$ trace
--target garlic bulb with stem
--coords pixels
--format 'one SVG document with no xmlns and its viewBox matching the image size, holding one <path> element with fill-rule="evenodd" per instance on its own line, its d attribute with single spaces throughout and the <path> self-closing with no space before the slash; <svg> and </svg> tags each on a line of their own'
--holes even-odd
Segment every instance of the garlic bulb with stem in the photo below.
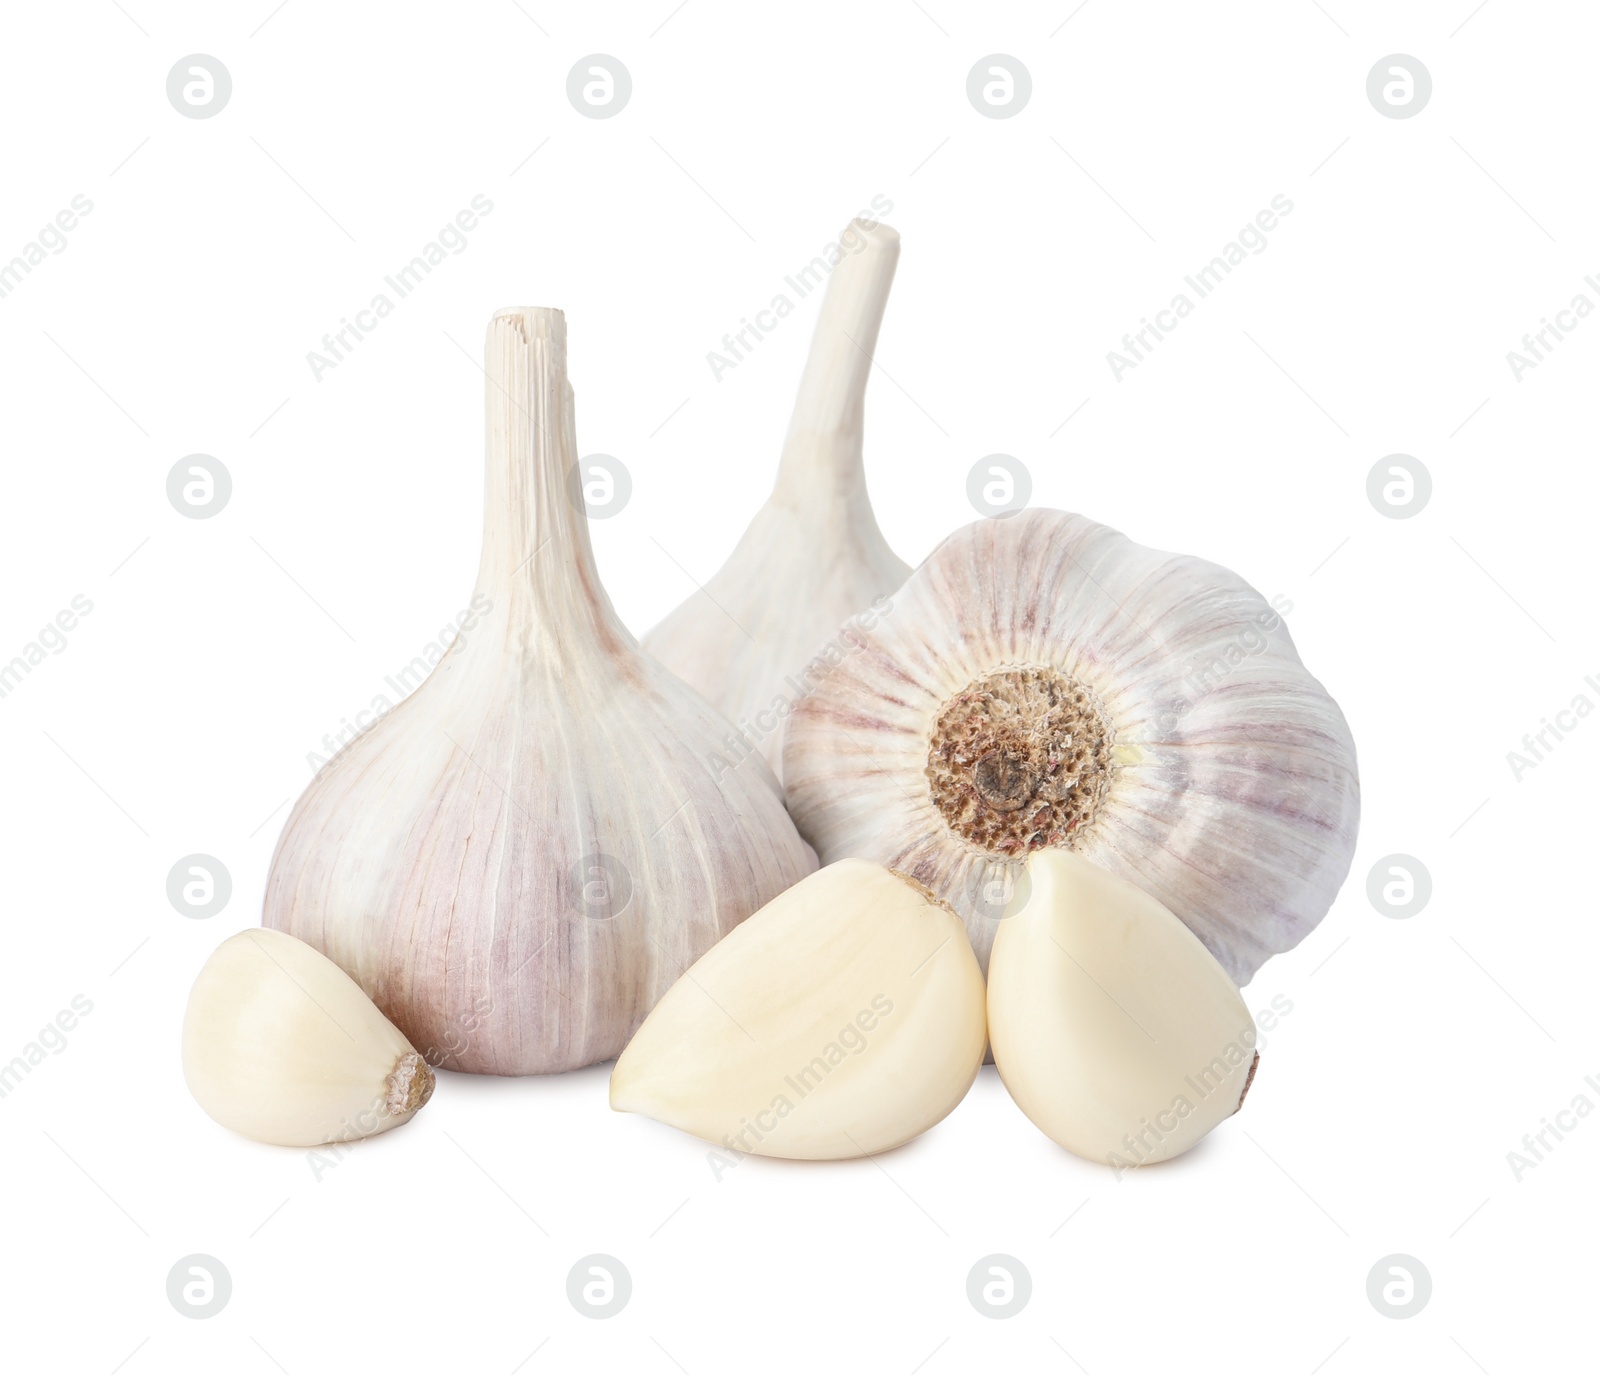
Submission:
<svg viewBox="0 0 1600 1375">
<path fill-rule="evenodd" d="M 1062 845 L 1149 892 L 1192 930 L 1237 983 L 1245 983 L 1269 956 L 1295 946 L 1325 914 L 1350 866 L 1359 811 L 1355 749 L 1342 713 L 1301 663 L 1278 611 L 1235 574 L 1200 559 L 1150 550 L 1080 515 L 1035 509 L 966 526 L 941 544 L 895 596 L 893 610 L 870 630 L 854 632 L 854 648 L 791 713 L 786 733 L 785 782 L 791 812 L 826 864 L 845 856 L 864 856 L 916 877 L 960 912 L 982 962 L 1028 853 Z"/>
<path fill-rule="evenodd" d="M 227 939 L 206 961 L 192 988 L 183 1024 L 182 1053 L 186 1082 L 197 1102 L 217 1123 L 269 1145 L 308 1146 L 350 1141 L 386 1131 L 409 1120 L 429 1100 L 436 1082 L 431 1067 L 342 970 L 309 946 L 278 931 L 251 929 Z"/>
<path fill-rule="evenodd" d="M 844 256 L 831 271 L 791 420 L 774 489 L 719 572 L 644 637 L 644 648 L 701 692 L 735 724 L 781 777 L 782 724 L 791 704 L 805 690 L 801 672 L 845 620 L 895 590 L 911 571 L 889 547 L 877 524 L 866 490 L 863 463 L 864 398 L 877 337 L 899 254 L 899 234 L 887 225 L 857 219 L 840 236 Z"/>
<path fill-rule="evenodd" d="M 578 459 L 563 316 L 558 310 L 518 307 L 494 315 L 487 336 L 487 461 L 483 551 L 473 605 L 490 605 L 415 692 L 327 765 L 299 799 L 282 833 L 268 879 L 263 923 L 306 940 L 346 970 L 434 1064 L 497 1075 L 556 1072 L 613 1057 L 681 971 L 742 919 L 815 868 L 815 857 L 794 830 L 773 774 L 759 760 L 731 769 L 718 762 L 729 726 L 694 691 L 639 649 L 614 612 L 597 576 L 584 509 L 569 477 Z"/>
</svg>

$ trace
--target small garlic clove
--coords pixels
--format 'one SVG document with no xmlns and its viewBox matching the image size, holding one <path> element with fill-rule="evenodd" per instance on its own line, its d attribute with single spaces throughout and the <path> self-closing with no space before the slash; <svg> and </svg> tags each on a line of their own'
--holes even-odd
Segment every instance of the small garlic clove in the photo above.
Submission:
<svg viewBox="0 0 1600 1375">
<path fill-rule="evenodd" d="M 738 730 L 730 739 L 736 751 L 757 749 L 781 780 L 784 717 L 827 663 L 827 648 L 844 649 L 839 627 L 848 617 L 870 626 L 911 571 L 892 551 L 878 525 L 867 492 L 863 464 L 864 404 L 874 351 L 900 249 L 899 233 L 885 224 L 857 219 L 840 236 L 844 252 L 828 279 L 773 490 L 726 561 L 707 583 L 643 637 L 643 648 L 703 694 Z"/>
<path fill-rule="evenodd" d="M 1147 893 L 1066 849 L 1051 849 L 1032 855 L 1012 913 L 998 925 L 988 970 L 988 1027 L 997 1071 L 1017 1104 L 1048 1137 L 1078 1155 L 1119 1169 L 1153 1163 L 1184 1153 L 1241 1105 L 1258 1061 L 1254 1023 L 1232 979 L 1181 921 Z"/>
<path fill-rule="evenodd" d="M 615 1110 L 641 1113 L 738 1152 L 792 1159 L 853 1159 L 894 1148 L 938 1123 L 961 1101 L 977 1075 L 985 1048 L 984 983 L 958 917 L 919 887 L 869 861 L 847 860 L 815 873 L 772 901 L 707 952 L 664 996 L 619 1058 L 611 1079 L 611 1104 Z"/>
<path fill-rule="evenodd" d="M 227 939 L 208 959 L 192 987 L 183 1026 L 183 1064 L 186 1081 L 198 1104 L 218 1123 L 255 1140 L 285 1146 L 313 1146 L 371 1136 L 407 1122 L 428 1100 L 436 1083 L 432 1069 L 348 976 L 311 946 L 273 929 L 251 929 Z"/>
</svg>

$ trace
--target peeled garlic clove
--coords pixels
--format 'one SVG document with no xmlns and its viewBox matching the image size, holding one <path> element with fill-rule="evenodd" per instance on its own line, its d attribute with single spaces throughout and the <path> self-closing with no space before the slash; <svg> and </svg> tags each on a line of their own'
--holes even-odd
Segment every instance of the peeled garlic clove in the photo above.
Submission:
<svg viewBox="0 0 1600 1375">
<path fill-rule="evenodd" d="M 1180 1155 L 1240 1107 L 1257 1062 L 1255 1024 L 1229 975 L 1176 917 L 1141 889 L 1100 869 L 1078 853 L 1056 848 L 1035 854 L 1027 864 L 1028 888 L 996 933 L 988 971 L 988 1027 L 997 1071 L 1017 1104 L 1046 1135 L 1075 1154 L 1122 1169 Z"/>
<path fill-rule="evenodd" d="M 618 1060 L 611 1081 L 611 1105 L 615 1110 L 641 1113 L 739 1152 L 794 1159 L 839 1159 L 869 1155 L 901 1145 L 943 1119 L 963 1098 L 981 1066 L 985 1045 L 984 984 L 958 918 L 916 886 L 872 863 L 848 859 L 816 873 L 773 901 L 706 953 L 662 999 Z"/>
<path fill-rule="evenodd" d="M 729 742 L 736 755 L 757 748 L 781 779 L 783 719 L 824 663 L 818 659 L 848 616 L 870 624 L 911 570 L 891 551 L 875 520 L 865 485 L 862 453 L 864 397 L 878 333 L 899 253 L 899 235 L 885 224 L 855 220 L 839 239 L 845 254 L 830 276 L 782 455 L 776 487 L 720 571 L 642 639 L 645 649 L 705 695 L 739 729 Z"/>
<path fill-rule="evenodd" d="M 1199 559 L 1151 550 L 1079 515 L 1036 509 L 967 526 L 942 543 L 896 595 L 893 608 L 793 711 L 786 731 L 785 780 L 791 813 L 825 864 L 848 855 L 870 858 L 922 881 L 961 914 L 982 962 L 1022 861 L 1033 851 L 1062 846 L 1144 889 L 1184 921 L 1239 984 L 1268 958 L 1297 944 L 1326 913 L 1350 866 L 1359 811 L 1355 748 L 1340 709 L 1302 665 L 1278 612 L 1235 574 Z"/>
<path fill-rule="evenodd" d="M 778 782 L 759 758 L 731 767 L 723 757 L 728 724 L 690 688 L 636 646 L 600 585 L 574 468 L 578 461 L 563 316 L 553 309 L 502 310 L 489 324 L 487 346 L 488 437 L 483 551 L 471 620 L 417 691 L 323 767 L 286 823 L 267 882 L 263 924 L 306 940 L 345 969 L 433 1063 L 452 1069 L 501 1074 L 555 1073 L 616 1056 L 655 1001 L 690 963 L 737 923 L 817 866 L 786 813 Z"/>
<path fill-rule="evenodd" d="M 434 1071 L 343 971 L 308 945 L 274 930 L 246 930 L 223 942 L 203 966 L 191 990 L 182 1031 L 183 1070 L 190 1091 L 205 1112 L 223 1126 L 258 1141 L 286 1146 L 313 1146 L 370 1136 L 405 1123 L 430 1099 L 435 1083 Z"/>
</svg>

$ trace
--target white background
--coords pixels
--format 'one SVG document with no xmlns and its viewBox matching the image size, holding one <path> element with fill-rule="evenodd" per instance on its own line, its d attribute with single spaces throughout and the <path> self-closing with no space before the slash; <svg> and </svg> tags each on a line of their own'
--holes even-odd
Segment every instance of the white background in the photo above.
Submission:
<svg viewBox="0 0 1600 1375">
<path fill-rule="evenodd" d="M 94 1010 L 3 1102 L 5 1365 L 66 1371 L 784 1371 L 1531 1370 L 1585 1359 L 1600 1123 L 1590 1117 L 1518 1182 L 1505 1156 L 1598 1076 L 1592 838 L 1600 722 L 1591 718 L 1518 782 L 1505 756 L 1600 670 L 1593 606 L 1595 319 L 1518 382 L 1505 355 L 1600 272 L 1594 166 L 1596 16 L 1576 3 L 1079 4 L 656 4 L 226 5 L 98 2 L 4 7 L 0 261 L 82 193 L 95 209 L 0 305 L 5 460 L 0 659 L 8 660 L 79 593 L 94 610 L 0 705 L 6 922 L 0 970 L 0 1060 L 82 994 Z M 769 488 L 813 318 L 813 298 L 718 382 L 704 357 L 879 194 L 904 245 L 868 401 L 868 483 L 889 541 L 911 563 L 973 515 L 964 481 L 977 457 L 1005 451 L 1030 467 L 1036 504 L 1082 510 L 1150 545 L 1204 554 L 1290 601 L 1301 655 L 1347 711 L 1361 753 L 1365 816 L 1351 879 L 1322 927 L 1245 990 L 1252 1010 L 1288 998 L 1246 1109 L 1180 1162 L 1123 1180 L 1058 1150 L 1012 1107 L 991 1068 L 945 1124 L 884 1158 L 822 1167 L 749 1160 L 716 1179 L 704 1143 L 607 1109 L 605 1065 L 550 1081 L 446 1076 L 417 1122 L 359 1147 L 318 1178 L 303 1152 L 254 1145 L 212 1124 L 183 1088 L 177 1034 L 189 982 L 220 939 L 257 922 L 267 860 L 312 752 L 467 604 L 480 530 L 483 326 L 496 306 L 551 303 L 567 310 L 581 449 L 621 457 L 635 481 L 629 508 L 594 527 L 599 565 L 624 620 L 642 632 L 714 571 Z M 1117 382 L 1104 356 L 1281 192 L 1294 212 L 1144 363 Z M 495 208 L 449 260 L 320 382 L 305 356 L 480 192 Z M 596 51 L 628 65 L 634 95 L 615 119 L 580 118 L 564 95 L 568 68 Z M 182 119 L 165 98 L 167 70 L 191 52 L 221 58 L 235 89 L 216 118 Z M 220 916 L 190 921 L 166 901 L 167 870 L 193 851 L 219 857 L 235 886 Z M 228 466 L 234 496 L 215 519 L 183 519 L 164 494 L 173 462 L 202 451 Z M 600 1251 L 628 1266 L 635 1293 L 615 1319 L 580 1317 L 564 1293 L 571 1264 Z M 983 119 L 965 98 L 967 70 L 997 51 L 1027 64 L 1034 95 L 1014 119 Z M 1009 1321 L 979 1316 L 964 1294 L 973 1262 L 998 1251 L 1027 1265 L 1033 1301 Z M 1368 69 L 1392 52 L 1427 64 L 1434 95 L 1414 119 L 1381 118 L 1364 93 Z M 1395 851 L 1421 859 L 1435 886 L 1419 916 L 1390 921 L 1366 900 L 1367 871 Z M 1366 498 L 1367 471 L 1396 451 L 1427 465 L 1435 492 L 1419 517 L 1388 520 Z M 191 1252 L 221 1259 L 235 1288 L 224 1312 L 197 1322 L 168 1304 L 166 1273 Z M 1366 1299 L 1367 1271 L 1395 1251 L 1427 1265 L 1434 1297 L 1414 1319 L 1385 1318 Z"/>
</svg>

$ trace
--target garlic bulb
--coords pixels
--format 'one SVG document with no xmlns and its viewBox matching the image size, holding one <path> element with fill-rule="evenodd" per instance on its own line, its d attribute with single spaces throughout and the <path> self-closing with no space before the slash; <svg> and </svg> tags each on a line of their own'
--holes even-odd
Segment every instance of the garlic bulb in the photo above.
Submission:
<svg viewBox="0 0 1600 1375">
<path fill-rule="evenodd" d="M 644 648 L 701 692 L 738 727 L 735 752 L 757 749 L 781 778 L 783 718 L 825 663 L 816 658 L 846 618 L 861 612 L 899 587 L 911 570 L 890 549 L 877 524 L 866 492 L 862 453 L 864 397 L 878 333 L 899 253 L 899 235 L 885 224 L 855 220 L 839 239 L 845 254 L 830 276 L 780 462 L 776 486 L 719 572 L 643 638 Z"/>
<path fill-rule="evenodd" d="M 958 918 L 919 887 L 874 864 L 848 859 L 817 872 L 771 902 L 704 955 L 663 998 L 618 1060 L 610 1085 L 613 1109 L 641 1113 L 742 1153 L 797 1159 L 837 1159 L 870 1155 L 902 1144 L 942 1120 L 967 1093 L 981 1065 L 985 1044 L 984 984 Z"/>
<path fill-rule="evenodd" d="M 182 1055 L 185 1080 L 198 1103 L 219 1124 L 269 1145 L 310 1146 L 349 1141 L 388 1130 L 409 1120 L 429 1099 L 436 1081 L 432 1069 L 347 975 L 313 948 L 277 931 L 253 929 L 228 938 L 206 961 L 192 988 L 183 1025 Z"/>
<path fill-rule="evenodd" d="M 580 496 L 569 497 L 569 474 L 578 459 L 561 312 L 530 308 L 501 311 L 489 324 L 487 344 L 488 437 L 484 543 L 476 591 L 490 606 L 413 694 L 326 765 L 296 804 L 280 840 L 267 883 L 264 923 L 308 941 L 346 970 L 434 1064 L 472 1072 L 518 1074 L 563 1071 L 613 1057 L 681 971 L 742 919 L 816 867 L 788 817 L 775 778 L 760 760 L 729 770 L 715 764 L 728 726 L 697 694 L 639 649 L 615 614 L 598 578 Z"/>
<path fill-rule="evenodd" d="M 1007 1089 L 1029 1118 L 1057 1143 L 1085 1158 L 1125 1168 L 1166 1160 L 1186 1151 L 1241 1106 L 1258 1062 L 1255 1025 L 1232 979 L 1188 929 L 1151 896 L 1067 849 L 1038 851 L 1027 863 L 1029 887 L 996 932 L 988 972 L 988 1025 L 996 1068 Z"/>
<path fill-rule="evenodd" d="M 791 813 L 825 864 L 849 854 L 870 858 L 916 878 L 957 909 L 983 962 L 1024 857 L 1039 848 L 1063 846 L 1147 891 L 1188 925 L 1237 983 L 1245 983 L 1266 959 L 1297 944 L 1325 914 L 1350 866 L 1359 815 L 1355 750 L 1342 713 L 1304 668 L 1277 611 L 1235 574 L 1199 559 L 1149 550 L 1082 516 L 1037 509 L 970 525 L 945 540 L 896 595 L 893 609 L 795 710 L 786 729 L 785 780 Z"/>
</svg>

